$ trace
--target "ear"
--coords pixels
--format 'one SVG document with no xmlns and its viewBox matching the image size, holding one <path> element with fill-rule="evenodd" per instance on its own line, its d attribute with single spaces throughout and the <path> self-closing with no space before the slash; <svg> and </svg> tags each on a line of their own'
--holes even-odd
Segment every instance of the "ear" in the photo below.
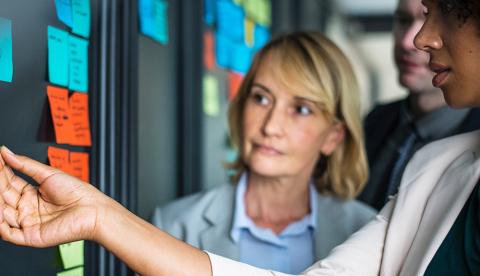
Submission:
<svg viewBox="0 0 480 276">
<path fill-rule="evenodd" d="M 327 134 L 325 141 L 320 150 L 322 155 L 327 156 L 331 155 L 336 148 L 344 141 L 345 137 L 345 127 L 343 123 L 335 123 L 331 128 Z"/>
</svg>

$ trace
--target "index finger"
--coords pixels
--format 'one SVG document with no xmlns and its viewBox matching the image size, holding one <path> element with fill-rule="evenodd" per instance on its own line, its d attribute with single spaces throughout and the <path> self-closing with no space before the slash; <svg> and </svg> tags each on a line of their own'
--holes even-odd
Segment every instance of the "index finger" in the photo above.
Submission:
<svg viewBox="0 0 480 276">
<path fill-rule="evenodd" d="M 16 155 L 3 145 L 0 149 L 0 154 L 3 158 L 5 164 L 22 173 L 30 177 L 34 180 L 41 185 L 47 178 L 51 176 L 57 172 L 57 170 L 51 167 L 37 161 L 29 158 L 25 156 Z"/>
</svg>

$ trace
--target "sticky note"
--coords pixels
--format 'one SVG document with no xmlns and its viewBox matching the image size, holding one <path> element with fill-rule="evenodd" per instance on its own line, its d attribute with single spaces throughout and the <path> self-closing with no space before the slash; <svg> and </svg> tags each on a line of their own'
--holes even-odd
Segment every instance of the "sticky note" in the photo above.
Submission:
<svg viewBox="0 0 480 276">
<path fill-rule="evenodd" d="M 217 11 L 217 31 L 223 35 L 236 42 L 244 42 L 244 30 L 243 25 L 245 16 L 242 7 L 236 5 L 230 0 L 217 0 L 216 13 Z"/>
<path fill-rule="evenodd" d="M 230 101 L 234 99 L 238 93 L 239 90 L 243 80 L 243 75 L 237 73 L 231 72 L 229 72 L 228 75 L 228 97 Z"/>
<path fill-rule="evenodd" d="M 55 0 L 55 3 L 57 14 L 58 19 L 65 24 L 70 27 L 72 27 L 73 23 L 72 14 L 72 9 L 71 0 Z"/>
<path fill-rule="evenodd" d="M 84 39 L 71 35 L 69 37 L 69 89 L 82 92 L 88 92 L 88 41 Z"/>
<path fill-rule="evenodd" d="M 84 269 L 83 267 L 80 267 L 73 269 L 57 273 L 56 275 L 59 276 L 84 276 Z"/>
<path fill-rule="evenodd" d="M 72 33 L 88 38 L 90 33 L 90 0 L 71 0 L 72 14 Z"/>
<path fill-rule="evenodd" d="M 247 17 L 259 24 L 263 26 L 269 27 L 271 24 L 271 4 L 270 0 L 243 0 L 243 6 Z"/>
<path fill-rule="evenodd" d="M 250 48 L 243 43 L 235 43 L 232 49 L 231 58 L 231 70 L 232 70 L 238 73 L 246 74 L 250 66 L 252 58 L 253 52 L 252 48 Z"/>
<path fill-rule="evenodd" d="M 255 28 L 255 23 L 251 20 L 247 18 L 245 18 L 244 23 L 245 42 L 246 45 L 250 47 L 253 47 L 255 42 L 254 39 L 255 38 L 254 34 Z"/>
<path fill-rule="evenodd" d="M 215 22 L 215 16 L 216 10 L 215 12 L 216 6 L 216 0 L 204 0 L 204 5 L 203 9 L 204 15 L 203 13 L 204 20 L 207 25 L 212 26 Z"/>
<path fill-rule="evenodd" d="M 168 34 L 168 16 L 167 18 L 168 3 L 163 0 L 153 0 L 153 12 L 154 22 L 155 26 L 153 36 L 154 39 L 162 44 L 167 44 L 169 39 Z"/>
<path fill-rule="evenodd" d="M 71 141 L 73 133 L 73 129 L 70 120 L 70 114 L 69 103 L 68 90 L 51 86 L 47 86 L 47 93 L 50 105 L 51 113 L 55 131 L 56 141 L 59 144 L 67 144 Z"/>
<path fill-rule="evenodd" d="M 48 25 L 48 66 L 49 78 L 50 82 L 59 85 L 68 87 L 69 83 L 69 34 L 65 31 L 56 28 Z"/>
<path fill-rule="evenodd" d="M 78 152 L 70 152 L 70 171 L 72 175 L 88 183 L 90 178 L 89 173 L 89 155 L 88 153 Z"/>
<path fill-rule="evenodd" d="M 231 67 L 231 54 L 232 42 L 225 36 L 218 32 L 217 31 L 215 38 L 216 43 L 215 47 L 216 61 L 218 66 L 224 69 L 227 69 Z"/>
<path fill-rule="evenodd" d="M 269 41 L 270 37 L 270 33 L 268 29 L 268 28 L 259 25 L 255 25 L 254 38 L 254 47 L 257 51 L 258 50 L 261 48 Z"/>
<path fill-rule="evenodd" d="M 65 269 L 68 269 L 73 267 L 80 266 L 84 264 L 84 241 L 75 241 L 77 242 L 73 242 L 65 244 L 59 245 L 60 254 L 62 259 L 63 264 Z"/>
<path fill-rule="evenodd" d="M 70 142 L 71 145 L 84 146 L 91 146 L 91 136 L 89 120 L 89 109 L 88 94 L 75 92 L 72 95 L 69 100 L 70 116 L 70 122 L 73 128 L 73 136 Z"/>
<path fill-rule="evenodd" d="M 13 77 L 13 72 L 12 43 L 12 25 L 11 20 L 6 19 L 0 17 L 0 81 L 11 82 Z"/>
<path fill-rule="evenodd" d="M 204 67 L 209 70 L 213 70 L 215 68 L 215 64 L 214 43 L 214 39 L 213 35 L 211 31 L 206 31 L 205 33 L 204 31 L 203 44 L 204 42 L 203 49 L 203 55 Z"/>
<path fill-rule="evenodd" d="M 138 8 L 139 10 L 140 24 L 140 32 L 147 36 L 152 36 L 154 32 L 153 10 L 153 0 L 139 0 L 139 4 Z"/>
<path fill-rule="evenodd" d="M 70 164 L 70 152 L 67 150 L 55 147 L 49 146 L 48 149 L 48 158 L 50 166 L 61 170 L 66 173 L 71 173 Z"/>
<path fill-rule="evenodd" d="M 219 114 L 220 110 L 219 87 L 218 80 L 212 75 L 206 74 L 203 79 L 203 107 L 204 113 L 210 116 L 216 116 Z"/>
</svg>

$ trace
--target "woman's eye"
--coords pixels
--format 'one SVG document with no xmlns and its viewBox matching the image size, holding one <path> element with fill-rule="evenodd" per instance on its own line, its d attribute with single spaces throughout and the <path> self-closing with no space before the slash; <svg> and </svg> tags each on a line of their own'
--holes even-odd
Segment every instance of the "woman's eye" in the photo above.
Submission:
<svg viewBox="0 0 480 276">
<path fill-rule="evenodd" d="M 296 107 L 296 113 L 300 114 L 301 115 L 307 115 L 312 114 L 312 109 L 307 106 L 303 105 L 300 105 Z"/>
<path fill-rule="evenodd" d="M 254 94 L 253 97 L 256 103 L 258 103 L 262 105 L 268 105 L 269 101 L 269 99 L 265 96 L 261 94 Z"/>
</svg>

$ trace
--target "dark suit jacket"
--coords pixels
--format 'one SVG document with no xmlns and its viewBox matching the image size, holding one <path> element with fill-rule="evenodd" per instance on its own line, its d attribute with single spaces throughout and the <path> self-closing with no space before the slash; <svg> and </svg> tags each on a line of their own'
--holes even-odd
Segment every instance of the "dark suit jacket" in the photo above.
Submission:
<svg viewBox="0 0 480 276">
<path fill-rule="evenodd" d="M 365 138 L 367 155 L 370 169 L 376 166 L 377 159 L 382 150 L 386 142 L 398 126 L 401 114 L 401 108 L 405 99 L 390 103 L 376 106 L 367 116 L 364 122 Z M 391 170 L 393 169 L 394 163 L 386 165 L 386 171 L 382 173 L 385 180 L 378 182 L 375 186 L 368 180 L 366 187 L 360 195 L 359 200 L 363 201 L 377 209 L 381 209 L 385 203 L 386 199 L 386 190 Z M 454 134 L 458 134 L 472 131 L 480 128 L 480 108 L 472 108 L 464 120 Z"/>
</svg>

